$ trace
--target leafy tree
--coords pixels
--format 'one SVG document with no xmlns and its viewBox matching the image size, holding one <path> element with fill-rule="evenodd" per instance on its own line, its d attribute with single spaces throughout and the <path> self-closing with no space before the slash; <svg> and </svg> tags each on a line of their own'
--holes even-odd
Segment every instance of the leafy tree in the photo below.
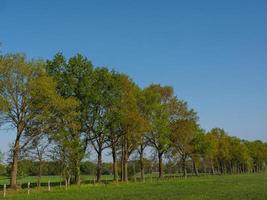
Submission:
<svg viewBox="0 0 267 200">
<path fill-rule="evenodd" d="M 88 128 L 89 132 L 87 132 L 90 142 L 97 154 L 97 170 L 96 172 L 97 180 L 99 183 L 102 172 L 102 153 L 104 149 L 108 148 L 110 144 L 107 140 L 112 139 L 108 136 L 114 136 L 113 133 L 114 130 L 111 130 L 111 123 L 113 123 L 111 116 L 110 109 L 114 108 L 114 101 L 117 97 L 116 90 L 117 90 L 115 82 L 111 72 L 110 72 L 105 68 L 96 68 L 93 73 L 92 78 L 92 84 L 90 88 L 91 92 L 90 98 L 87 103 L 90 105 L 91 115 L 90 119 L 90 124 L 88 124 Z"/>
<path fill-rule="evenodd" d="M 193 153 L 194 149 L 193 143 L 197 133 L 198 129 L 197 120 L 197 116 L 195 112 L 191 109 L 188 109 L 188 107 L 186 103 L 177 99 L 174 99 L 171 103 L 171 114 L 172 112 L 170 125 L 171 129 L 171 136 L 170 136 L 174 153 L 177 152 L 181 157 L 183 169 L 183 173 L 185 177 L 187 176 L 186 165 L 186 161 L 189 156 Z"/>
<path fill-rule="evenodd" d="M 252 160 L 250 156 L 248 147 L 245 144 L 245 143 L 238 138 L 234 137 L 229 137 L 230 143 L 230 160 L 228 164 L 228 171 L 231 173 L 243 173 L 251 168 L 252 164 Z"/>
<path fill-rule="evenodd" d="M 145 170 L 145 164 L 144 153 L 147 146 L 149 146 L 149 142 L 148 138 L 151 131 L 153 131 L 152 127 L 153 113 L 157 108 L 158 104 L 158 95 L 150 89 L 148 88 L 143 89 L 145 90 L 140 91 L 138 98 L 138 105 L 139 111 L 142 116 L 144 120 L 144 134 L 139 135 L 141 136 L 139 143 L 140 143 L 138 148 L 137 149 L 139 156 L 140 175 L 142 180 L 144 180 Z"/>
<path fill-rule="evenodd" d="M 36 96 L 31 92 L 33 88 L 38 87 L 34 82 L 43 76 L 44 72 L 43 68 L 44 64 L 39 61 L 34 61 L 28 62 L 23 55 L 16 54 L 14 55 L 10 55 L 0 56 L 0 122 L 5 123 L 10 125 L 16 129 L 16 137 L 13 145 L 12 152 L 11 177 L 11 181 L 10 183 L 12 188 L 17 188 L 17 180 L 18 160 L 20 152 L 39 132 L 31 131 L 31 125 L 34 120 L 36 120 L 36 117 L 40 116 L 40 110 L 36 113 L 37 109 L 35 109 L 35 101 L 38 96 Z M 47 90 L 41 92 L 41 94 L 46 94 Z M 39 105 L 41 109 L 44 105 Z M 44 84 L 43 82 L 39 82 L 40 84 Z"/>
<path fill-rule="evenodd" d="M 148 140 L 151 146 L 156 150 L 158 159 L 158 163 L 159 177 L 163 179 L 163 156 L 168 150 L 170 146 L 170 131 L 169 116 L 170 118 L 169 106 L 170 102 L 173 98 L 173 90 L 171 87 L 165 86 L 167 87 L 162 87 L 161 85 L 157 85 L 151 84 L 147 89 L 149 90 L 156 95 L 157 95 L 157 101 L 156 105 L 153 109 L 152 113 L 152 117 L 150 122 L 152 127 L 150 132 L 147 137 Z"/>
<path fill-rule="evenodd" d="M 125 75 L 114 72 L 116 71 L 111 71 L 111 81 L 112 79 L 111 85 L 112 85 L 109 90 L 109 99 L 106 109 L 107 107 L 107 127 L 108 131 L 107 138 L 108 138 L 107 145 L 111 148 L 111 152 L 113 163 L 112 167 L 113 173 L 113 179 L 114 181 L 118 181 L 117 153 L 119 149 L 119 145 L 121 138 L 124 134 L 121 127 L 122 117 L 122 102 L 124 91 L 123 93 L 122 77 Z"/>
<path fill-rule="evenodd" d="M 91 111 L 89 101 L 93 93 L 90 89 L 93 66 L 91 62 L 84 57 L 79 54 L 70 58 L 67 62 L 62 54 L 57 53 L 52 60 L 48 61 L 46 67 L 49 74 L 51 76 L 56 80 L 57 84 L 57 90 L 60 95 L 64 98 L 74 98 L 78 105 L 75 108 L 76 113 L 79 115 L 76 121 L 76 126 L 79 122 L 79 129 L 76 128 L 63 131 L 62 133 L 65 137 L 59 137 L 61 146 L 62 147 L 61 152 L 63 153 L 65 152 L 66 144 L 68 144 L 68 149 L 73 152 L 67 153 L 74 156 L 70 160 L 73 169 L 74 177 L 74 182 L 78 184 L 80 183 L 80 163 L 84 156 L 86 152 L 89 142 L 88 133 L 92 130 L 87 128 L 90 123 L 91 115 Z M 66 140 L 64 143 L 64 139 Z M 59 153 L 60 151 L 56 151 Z"/>
<path fill-rule="evenodd" d="M 253 167 L 253 171 L 255 172 L 259 172 L 263 170 L 264 170 L 266 163 L 266 159 L 267 153 L 266 144 L 265 144 L 261 141 L 260 140 L 256 140 L 256 141 L 246 143 L 247 148 L 248 146 L 249 153 L 252 159 Z"/>
<path fill-rule="evenodd" d="M 193 167 L 196 175 L 198 176 L 198 166 L 200 163 L 201 158 L 204 162 L 204 171 L 206 174 L 206 155 L 208 151 L 209 147 L 209 144 L 206 138 L 205 131 L 199 127 L 198 126 L 197 131 L 192 142 L 193 148 L 191 155 L 191 158 L 193 162 Z"/>
<path fill-rule="evenodd" d="M 37 186 L 40 187 L 41 185 L 41 179 L 43 172 L 43 170 L 44 160 L 49 158 L 49 148 L 48 150 L 51 141 L 48 139 L 47 135 L 44 135 L 40 134 L 39 136 L 35 138 L 30 142 L 28 146 L 24 151 L 24 157 L 25 157 L 33 161 L 38 161 L 36 162 L 38 165 L 38 170 L 37 177 L 38 175 L 37 182 Z"/>
<path fill-rule="evenodd" d="M 121 170 L 122 172 L 121 177 L 123 181 L 128 181 L 128 163 L 129 157 L 138 146 L 140 142 L 141 136 L 145 130 L 145 120 L 139 111 L 138 106 L 138 97 L 140 90 L 127 76 L 121 76 L 121 83 L 123 87 L 122 91 L 121 108 L 120 107 L 121 118 L 120 127 L 123 134 L 120 141 L 121 145 Z"/>
</svg>

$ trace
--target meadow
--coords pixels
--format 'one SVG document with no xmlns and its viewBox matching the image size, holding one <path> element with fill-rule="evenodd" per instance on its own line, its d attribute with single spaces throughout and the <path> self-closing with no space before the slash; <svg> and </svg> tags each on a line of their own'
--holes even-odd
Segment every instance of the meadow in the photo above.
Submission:
<svg viewBox="0 0 267 200">
<path fill-rule="evenodd" d="M 65 190 L 65 188 L 53 187 L 49 193 L 46 188 L 42 188 L 40 192 L 36 189 L 30 190 L 30 195 L 27 194 L 27 190 L 22 190 L 15 192 L 9 190 L 7 193 L 6 199 L 22 200 L 22 199 L 37 200 L 57 200 L 61 199 L 68 200 L 75 200 L 79 199 L 90 200 L 100 200 L 104 199 L 117 200 L 136 200 L 140 199 L 145 200 L 174 200 L 178 199 L 187 200 L 253 200 L 267 200 L 267 176 L 266 172 L 261 174 L 230 175 L 218 176 L 212 176 L 192 177 L 185 179 L 178 178 L 166 180 L 157 181 L 153 179 L 144 183 L 140 182 L 119 183 L 119 184 L 112 183 L 105 185 L 95 185 L 89 184 L 78 186 L 72 186 Z"/>
</svg>

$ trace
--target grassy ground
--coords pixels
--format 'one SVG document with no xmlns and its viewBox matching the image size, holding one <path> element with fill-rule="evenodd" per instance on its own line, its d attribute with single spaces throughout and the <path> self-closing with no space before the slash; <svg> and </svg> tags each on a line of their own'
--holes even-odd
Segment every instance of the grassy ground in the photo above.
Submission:
<svg viewBox="0 0 267 200">
<path fill-rule="evenodd" d="M 22 199 L 37 200 L 75 200 L 79 199 L 84 200 L 102 200 L 106 199 L 113 200 L 140 200 L 138 199 L 147 200 L 175 200 L 179 199 L 184 200 L 249 200 L 267 200 L 267 174 L 250 174 L 246 175 L 242 175 L 198 177 L 194 177 L 186 179 L 177 179 L 154 182 L 119 184 L 110 184 L 106 186 L 100 185 L 92 186 L 94 185 L 83 185 L 79 187 L 75 186 L 71 187 L 66 191 L 64 189 L 52 188 L 50 193 L 44 190 L 40 191 L 33 190 L 28 197 L 27 190 L 24 190 L 17 192 L 8 191 L 7 195 L 7 199 L 22 200 Z"/>
<path fill-rule="evenodd" d="M 42 176 L 41 181 L 42 183 L 47 184 L 48 181 L 52 182 L 50 183 L 64 181 L 62 177 L 60 176 Z M 25 177 L 19 177 L 17 181 L 18 181 L 19 184 L 24 184 L 29 182 L 34 183 L 38 182 L 37 181 L 37 177 L 33 176 L 29 176 Z M 1 177 L 0 175 L 0 185 L 7 184 L 9 184 L 10 180 L 8 177 Z M 88 175 L 82 175 L 81 177 L 82 181 L 93 181 L 93 180 L 95 177 Z M 109 175 L 102 175 L 102 180 L 112 180 L 113 176 Z"/>
<path fill-rule="evenodd" d="M 52 183 L 64 182 L 64 179 L 60 176 L 42 176 L 41 179 L 41 183 L 45 185 L 46 184 L 47 184 L 49 180 Z M 37 177 L 35 176 L 28 176 L 26 177 L 18 177 L 17 182 L 20 184 L 27 184 L 28 182 L 32 183 L 36 183 L 37 181 Z M 91 175 L 81 175 L 81 181 L 84 182 L 88 182 L 88 181 L 93 183 L 93 180 L 97 178 L 96 177 Z M 10 179 L 8 177 L 0 176 L 0 187 L 4 184 L 8 184 L 10 183 Z M 105 182 L 107 180 L 113 180 L 113 175 L 101 175 L 101 180 Z M 151 174 L 147 174 L 145 175 L 148 180 L 152 176 L 153 178 L 157 178 L 158 177 L 158 173 L 154 173 L 151 175 Z M 182 176 L 182 174 L 168 174 L 165 176 Z M 135 177 L 131 177 L 132 179 Z"/>
</svg>

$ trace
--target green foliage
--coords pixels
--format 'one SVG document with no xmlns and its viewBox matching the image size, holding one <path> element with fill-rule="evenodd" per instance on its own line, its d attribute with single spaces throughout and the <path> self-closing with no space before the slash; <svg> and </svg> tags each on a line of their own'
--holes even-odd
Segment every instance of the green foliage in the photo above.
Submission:
<svg viewBox="0 0 267 200">
<path fill-rule="evenodd" d="M 260 141 L 248 142 L 229 136 L 222 128 L 214 128 L 207 133 L 199 126 L 197 113 L 175 95 L 172 87 L 154 84 L 142 89 L 132 80 L 127 75 L 111 71 L 104 67 L 94 67 L 87 58 L 79 54 L 67 59 L 59 52 L 53 59 L 45 62 L 35 60 L 29 61 L 21 54 L 0 55 L 0 125 L 12 125 L 16 130 L 16 139 L 12 148 L 12 161 L 7 171 L 15 172 L 20 152 L 35 141 L 35 147 L 42 141 L 35 138 L 45 136 L 53 148 L 49 149 L 51 156 L 51 163 L 46 160 L 43 164 L 43 173 L 63 174 L 64 178 L 74 183 L 79 183 L 81 173 L 97 174 L 99 180 L 102 173 L 107 174 L 114 173 L 114 179 L 117 175 L 117 161 L 121 162 L 120 170 L 122 179 L 127 181 L 128 173 L 133 176 L 141 168 L 147 171 L 148 163 L 159 171 L 159 176 L 162 177 L 164 162 L 164 155 L 169 156 L 170 161 L 165 165 L 171 167 L 176 162 L 177 166 L 182 166 L 184 173 L 192 165 L 197 175 L 199 171 L 215 173 L 234 173 L 257 172 L 266 170 L 267 156 L 267 144 Z M 18 164 L 18 175 L 37 174 L 36 166 L 41 163 L 27 159 L 21 159 Z M 158 160 L 154 163 L 148 162 L 144 157 L 144 150 L 148 145 L 156 152 Z M 96 172 L 94 163 L 81 161 L 87 156 L 88 145 L 92 147 L 97 154 Z M 113 166 L 109 163 L 102 163 L 102 153 L 106 148 L 111 148 L 113 162 Z M 139 153 L 140 159 L 137 163 L 128 159 L 135 151 Z M 15 179 L 14 172 L 11 178 Z"/>
<path fill-rule="evenodd" d="M 150 143 L 150 144 L 154 146 L 158 152 L 163 153 L 167 151 L 170 145 L 170 130 L 169 121 L 170 113 L 169 108 L 171 100 L 173 97 L 173 90 L 172 88 L 167 86 L 163 87 L 159 85 L 151 85 L 146 89 L 154 95 L 153 99 L 153 103 L 151 119 L 151 128 L 152 126 L 149 136 L 148 134 L 148 139 Z"/>
</svg>

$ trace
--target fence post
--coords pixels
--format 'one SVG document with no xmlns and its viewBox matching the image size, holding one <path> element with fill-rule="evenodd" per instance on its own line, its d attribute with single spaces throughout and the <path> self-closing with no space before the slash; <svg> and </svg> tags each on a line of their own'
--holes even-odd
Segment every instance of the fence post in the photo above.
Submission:
<svg viewBox="0 0 267 200">
<path fill-rule="evenodd" d="M 62 184 L 60 180 L 60 184 L 59 187 L 61 188 L 62 187 L 61 184 Z"/>
<path fill-rule="evenodd" d="M 28 191 L 27 192 L 29 196 L 30 193 L 30 182 L 28 182 Z"/>
<path fill-rule="evenodd" d="M 68 185 L 67 180 L 66 178 L 65 180 L 65 189 L 67 190 Z"/>
<path fill-rule="evenodd" d="M 6 196 L 6 184 L 4 184 L 4 188 L 3 195 L 4 199 Z"/>
<path fill-rule="evenodd" d="M 50 184 L 50 179 L 48 182 L 48 190 L 50 193 L 51 189 Z"/>
</svg>

